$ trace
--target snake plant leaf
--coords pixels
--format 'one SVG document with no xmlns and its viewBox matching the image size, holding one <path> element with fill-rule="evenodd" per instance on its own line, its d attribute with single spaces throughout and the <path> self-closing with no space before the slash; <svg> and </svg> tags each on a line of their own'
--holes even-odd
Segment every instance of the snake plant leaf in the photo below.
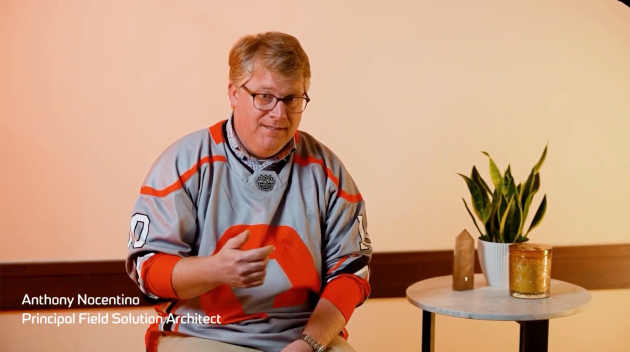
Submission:
<svg viewBox="0 0 630 352">
<path fill-rule="evenodd" d="M 522 191 L 520 196 L 521 204 L 524 204 L 531 193 L 535 179 L 535 175 L 532 168 L 532 170 L 527 179 L 523 185 Z"/>
<path fill-rule="evenodd" d="M 534 178 L 534 182 L 532 186 L 531 194 L 534 195 L 540 188 L 540 174 L 538 173 L 536 173 Z"/>
<path fill-rule="evenodd" d="M 499 242 L 500 225 L 501 217 L 500 208 L 504 205 L 505 201 L 503 198 L 502 194 L 496 195 L 497 203 L 493 207 L 491 216 L 488 220 L 486 228 L 488 233 L 491 237 L 493 242 Z"/>
<path fill-rule="evenodd" d="M 520 243 L 525 242 L 529 240 L 529 238 L 523 236 L 523 234 L 519 234 L 514 241 L 514 243 Z"/>
<path fill-rule="evenodd" d="M 533 169 L 533 173 L 537 174 L 541 168 L 546 158 L 548 146 L 548 144 L 547 144 L 540 159 Z"/>
<path fill-rule="evenodd" d="M 487 194 L 492 194 L 492 192 L 487 184 L 480 175 L 475 166 L 474 165 L 472 170 L 471 177 L 471 178 L 479 187 L 487 192 Z"/>
<path fill-rule="evenodd" d="M 520 227 L 521 229 L 522 210 L 518 201 L 515 195 L 513 195 L 510 202 L 510 206 L 507 211 L 508 216 L 505 224 L 503 238 L 505 243 L 510 243 L 514 242 L 519 232 Z"/>
<path fill-rule="evenodd" d="M 519 196 L 520 197 L 522 193 L 522 183 L 520 184 L 516 187 L 517 191 L 517 192 Z"/>
<path fill-rule="evenodd" d="M 508 189 L 510 182 L 510 180 L 513 180 L 513 178 L 511 174 L 511 167 L 509 164 L 507 168 L 505 171 L 503 181 L 503 187 L 504 191 Z"/>
<path fill-rule="evenodd" d="M 499 237 L 501 243 L 506 243 L 506 238 L 509 234 L 509 230 L 512 222 L 511 219 L 513 217 L 514 209 L 514 198 L 511 198 L 507 206 L 507 210 L 503 214 L 501 220 L 500 226 Z"/>
<path fill-rule="evenodd" d="M 523 221 L 524 223 L 528 215 L 531 204 L 531 203 L 533 200 L 534 194 L 530 194 L 525 202 L 525 204 L 523 204 Z"/>
<path fill-rule="evenodd" d="M 490 156 L 487 152 L 481 152 L 484 153 L 489 159 L 489 163 L 490 175 L 493 183 L 495 187 L 495 190 L 499 190 L 499 192 L 503 192 L 503 178 L 499 169 Z"/>
<path fill-rule="evenodd" d="M 467 204 L 467 203 L 463 197 L 462 199 L 465 205 L 466 209 L 467 210 L 475 225 L 475 226 L 478 230 L 482 238 L 484 235 L 480 229 L 478 225 L 474 216 L 470 210 Z"/>
<path fill-rule="evenodd" d="M 518 196 L 517 190 L 515 185 L 514 180 L 510 174 L 510 180 L 509 178 L 508 183 L 506 186 L 507 191 L 506 193 L 506 197 L 508 198 L 512 198 L 510 197 L 515 196 L 517 197 L 516 201 L 519 201 Z"/>
<path fill-rule="evenodd" d="M 516 212 L 518 217 L 518 219 L 514 219 L 515 221 L 514 226 L 516 230 L 512 242 L 516 242 L 516 238 L 521 237 L 524 227 L 524 223 L 526 219 L 523 215 L 523 209 L 519 201 L 519 198 L 517 194 L 513 197 L 515 197 L 516 208 Z"/>
<path fill-rule="evenodd" d="M 509 202 L 509 198 L 507 198 L 507 196 L 503 194 L 499 194 L 502 200 L 503 201 L 499 203 L 498 214 L 498 215 L 502 217 L 502 216 L 506 211 L 508 207 Z M 498 219 L 501 220 L 501 219 L 502 218 Z"/>
<path fill-rule="evenodd" d="M 493 229 L 494 242 L 501 242 L 500 239 L 500 226 L 502 215 L 501 211 L 497 211 L 495 218 L 494 216 Z M 499 209 L 506 204 L 506 200 L 502 200 L 502 201 L 499 205 Z"/>
<path fill-rule="evenodd" d="M 484 226 L 487 234 L 491 234 L 492 233 L 494 216 L 495 216 L 498 210 L 499 202 L 501 198 L 499 197 L 493 197 L 493 198 L 492 202 L 488 204 L 489 210 L 486 215 L 487 215 L 483 222 L 484 222 Z"/>
<path fill-rule="evenodd" d="M 502 198 L 498 208 L 494 223 L 495 237 L 495 241 L 497 242 L 501 242 L 500 237 L 501 222 L 503 214 L 505 213 L 505 208 L 506 210 L 507 209 L 508 201 L 505 197 L 501 196 Z M 504 209 L 502 212 L 501 209 Z"/>
<path fill-rule="evenodd" d="M 497 211 L 499 198 L 495 197 L 493 197 L 492 202 L 488 205 L 490 205 L 490 210 L 487 217 L 484 220 L 484 227 L 489 237 L 493 237 L 492 236 L 493 218 L 495 215 Z"/>
<path fill-rule="evenodd" d="M 488 202 L 484 210 L 483 217 L 484 215 L 483 219 L 481 219 L 483 224 L 485 224 L 489 218 L 490 218 L 493 206 L 493 204 L 492 202 Z"/>
<path fill-rule="evenodd" d="M 534 178 L 534 182 L 532 186 L 532 189 L 528 196 L 523 205 L 523 218 L 524 216 L 523 222 L 524 222 L 528 215 L 530 207 L 531 204 L 535 195 L 539 189 L 540 187 L 540 174 L 535 174 Z"/>
<path fill-rule="evenodd" d="M 484 212 L 488 201 L 487 197 L 484 199 L 482 192 L 475 182 L 471 179 L 463 174 L 458 174 L 465 180 L 471 194 L 473 209 L 478 218 L 482 220 L 485 216 Z"/>
<path fill-rule="evenodd" d="M 531 203 L 535 194 L 539 190 L 540 184 L 540 176 L 537 172 L 535 175 L 532 168 L 532 171 L 526 182 L 522 193 L 521 194 L 521 203 L 523 206 L 524 216 L 527 217 Z"/>
<path fill-rule="evenodd" d="M 525 236 L 526 236 L 541 222 L 544 216 L 546 211 L 547 203 L 546 195 L 545 195 L 533 219 L 529 229 L 528 230 Z"/>
</svg>

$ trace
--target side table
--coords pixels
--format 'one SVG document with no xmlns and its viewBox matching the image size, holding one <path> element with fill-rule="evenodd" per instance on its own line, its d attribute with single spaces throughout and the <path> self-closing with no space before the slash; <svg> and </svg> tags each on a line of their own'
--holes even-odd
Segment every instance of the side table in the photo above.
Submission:
<svg viewBox="0 0 630 352">
<path fill-rule="evenodd" d="M 582 312 L 590 306 L 591 294 L 584 288 L 565 282 L 551 279 L 550 296 L 542 299 L 523 299 L 511 297 L 508 289 L 488 286 L 483 274 L 475 274 L 475 281 L 474 290 L 462 291 L 452 291 L 452 276 L 443 276 L 420 281 L 407 288 L 406 295 L 409 302 L 423 310 L 422 345 L 422 352 L 434 352 L 434 342 L 435 314 L 471 319 L 506 321 L 517 321 L 520 325 L 520 352 L 546 352 L 548 347 L 549 319 L 564 317 Z"/>
</svg>

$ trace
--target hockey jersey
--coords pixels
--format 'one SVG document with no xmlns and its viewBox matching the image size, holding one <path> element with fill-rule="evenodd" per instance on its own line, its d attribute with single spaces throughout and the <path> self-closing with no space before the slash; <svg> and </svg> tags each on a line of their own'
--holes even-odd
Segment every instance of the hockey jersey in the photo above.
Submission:
<svg viewBox="0 0 630 352">
<path fill-rule="evenodd" d="M 156 349 L 160 334 L 178 334 L 201 337 L 271 352 L 279 351 L 300 336 L 320 297 L 324 297 L 337 306 L 347 320 L 355 307 L 365 301 L 369 294 L 369 262 L 373 252 L 368 235 L 364 201 L 351 177 L 337 156 L 306 132 L 296 132 L 297 151 L 290 155 L 285 166 L 279 172 L 260 170 L 253 173 L 242 164 L 230 150 L 225 139 L 225 120 L 209 128 L 189 134 L 166 149 L 154 164 L 145 179 L 131 219 L 126 270 L 163 319 L 149 328 L 145 339 L 148 352 Z M 243 250 L 271 245 L 276 246 L 269 258 L 264 285 L 252 288 L 237 288 L 221 285 L 193 299 L 178 299 L 172 288 L 170 280 L 173 268 L 179 258 L 191 256 L 211 256 L 218 252 L 226 242 L 247 229 L 251 232 Z M 172 319 L 185 316 L 221 316 L 220 325 Z"/>
</svg>

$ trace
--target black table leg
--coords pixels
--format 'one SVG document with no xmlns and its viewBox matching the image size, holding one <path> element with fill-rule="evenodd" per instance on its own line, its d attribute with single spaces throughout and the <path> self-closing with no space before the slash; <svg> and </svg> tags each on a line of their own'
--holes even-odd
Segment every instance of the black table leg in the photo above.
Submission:
<svg viewBox="0 0 630 352">
<path fill-rule="evenodd" d="M 422 331 L 422 352 L 434 352 L 434 341 L 435 319 L 435 314 L 429 311 L 423 310 Z"/>
<path fill-rule="evenodd" d="M 519 352 L 548 352 L 549 320 L 539 320 L 537 321 L 519 321 L 520 327 L 520 345 Z"/>
</svg>

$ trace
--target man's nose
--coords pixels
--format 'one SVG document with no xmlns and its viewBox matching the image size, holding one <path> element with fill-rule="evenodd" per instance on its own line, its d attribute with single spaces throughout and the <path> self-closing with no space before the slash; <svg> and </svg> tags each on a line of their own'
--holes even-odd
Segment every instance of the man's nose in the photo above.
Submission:
<svg viewBox="0 0 630 352">
<path fill-rule="evenodd" d="M 273 117 L 279 117 L 277 118 L 285 117 L 287 113 L 286 110 L 286 106 L 284 102 L 285 101 L 279 100 L 278 101 L 275 107 L 270 111 L 269 115 Z"/>
</svg>

